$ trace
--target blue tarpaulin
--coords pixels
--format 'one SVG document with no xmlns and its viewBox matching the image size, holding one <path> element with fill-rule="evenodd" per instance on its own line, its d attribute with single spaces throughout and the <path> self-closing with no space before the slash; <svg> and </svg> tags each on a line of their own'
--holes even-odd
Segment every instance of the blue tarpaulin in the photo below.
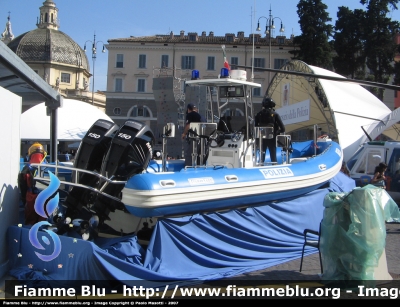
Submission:
<svg viewBox="0 0 400 307">
<path fill-rule="evenodd" d="M 148 246 L 145 250 L 138 242 L 136 236 L 128 236 L 109 239 L 101 238 L 91 241 L 85 241 L 72 236 L 60 235 L 61 252 L 55 259 L 46 262 L 39 259 L 38 254 L 52 254 L 54 247 L 51 241 L 44 250 L 39 250 L 33 246 L 29 238 L 30 227 L 11 226 L 8 230 L 10 269 L 9 274 L 20 280 L 40 282 L 56 285 L 68 281 L 84 280 L 89 281 L 121 281 L 128 284 L 132 281 L 149 280 L 164 283 L 175 281 L 195 281 L 220 279 L 274 266 L 300 257 L 303 243 L 303 230 L 307 228 L 318 229 L 324 210 L 323 201 L 328 192 L 349 192 L 355 187 L 354 181 L 340 172 L 330 181 L 328 186 L 294 199 L 288 199 L 272 202 L 260 203 L 252 207 L 215 213 L 193 215 L 184 217 L 159 219 L 156 225 Z M 36 237 L 48 236 L 46 232 L 40 231 Z M 306 254 L 315 253 L 316 249 L 306 249 Z"/>
</svg>

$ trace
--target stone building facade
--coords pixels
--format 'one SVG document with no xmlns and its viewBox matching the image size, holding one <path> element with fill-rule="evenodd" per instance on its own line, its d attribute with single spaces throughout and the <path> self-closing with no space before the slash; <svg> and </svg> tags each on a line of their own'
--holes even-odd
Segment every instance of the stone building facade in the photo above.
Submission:
<svg viewBox="0 0 400 307">
<path fill-rule="evenodd" d="M 217 93 L 207 93 L 201 90 L 192 91 L 185 87 L 185 81 L 192 79 L 192 70 L 198 70 L 200 78 L 218 78 L 224 65 L 224 55 L 222 46 L 225 46 L 226 59 L 232 69 L 246 70 L 248 80 L 261 84 L 261 89 L 254 90 L 253 95 L 256 104 L 261 103 L 263 97 L 274 74 L 256 69 L 259 68 L 271 68 L 278 69 L 292 59 L 289 51 L 294 49 L 292 35 L 289 39 L 284 36 L 263 36 L 257 33 L 246 36 L 244 32 L 228 33 L 222 36 L 217 36 L 212 32 L 199 34 L 194 32 L 186 33 L 182 31 L 177 35 L 172 32 L 168 35 L 160 35 L 109 39 L 106 47 L 108 51 L 107 97 L 106 114 L 112 118 L 117 124 L 121 125 L 128 119 L 134 119 L 142 121 L 149 125 L 156 136 L 158 146 L 162 143 L 163 126 L 168 122 L 174 122 L 176 130 L 176 135 L 180 135 L 183 128 L 187 103 L 195 103 L 204 117 L 210 119 L 206 100 Z M 243 115 L 238 103 L 238 108 L 221 110 L 224 114 Z M 171 150 L 171 156 L 179 156 L 180 150 Z M 175 146 L 180 147 L 180 140 L 175 140 Z M 238 67 L 234 65 L 245 66 L 249 68 Z"/>
<path fill-rule="evenodd" d="M 55 3 L 51 0 L 45 0 L 39 10 L 39 16 L 37 19 L 37 29 L 21 34 L 15 37 L 12 33 L 10 15 L 5 29 L 1 36 L 1 40 L 17 55 L 49 84 L 54 88 L 60 92 L 63 97 L 87 102 L 105 112 L 106 96 L 100 92 L 94 93 L 90 91 L 90 82 L 91 76 L 89 62 L 85 52 L 70 36 L 59 30 L 59 20 L 58 15 L 59 11 Z M 38 94 L 23 100 L 22 112 L 39 103 L 43 102 L 43 98 Z"/>
</svg>

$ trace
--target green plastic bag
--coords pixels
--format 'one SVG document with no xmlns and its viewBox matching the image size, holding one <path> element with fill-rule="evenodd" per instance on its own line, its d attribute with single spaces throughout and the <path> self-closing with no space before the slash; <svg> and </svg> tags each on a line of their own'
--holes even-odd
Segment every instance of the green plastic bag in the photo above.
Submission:
<svg viewBox="0 0 400 307">
<path fill-rule="evenodd" d="M 374 271 L 384 250 L 386 241 L 386 231 L 385 222 L 400 222 L 400 214 L 399 207 L 384 189 L 370 185 L 361 188 L 356 188 L 348 193 L 331 192 L 326 195 L 324 201 L 324 213 L 321 228 L 320 249 L 322 256 L 324 272 L 321 280 L 328 281 L 343 280 L 374 281 Z"/>
</svg>

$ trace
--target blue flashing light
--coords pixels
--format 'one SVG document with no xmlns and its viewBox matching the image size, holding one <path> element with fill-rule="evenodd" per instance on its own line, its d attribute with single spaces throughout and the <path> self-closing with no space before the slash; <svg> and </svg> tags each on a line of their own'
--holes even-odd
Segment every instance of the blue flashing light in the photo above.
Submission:
<svg viewBox="0 0 400 307">
<path fill-rule="evenodd" d="M 199 75 L 199 71 L 197 70 L 193 70 L 192 72 L 192 76 L 191 80 L 195 80 L 200 78 Z"/>
<path fill-rule="evenodd" d="M 228 78 L 229 76 L 229 70 L 226 68 L 221 68 L 220 77 L 223 78 Z"/>
</svg>

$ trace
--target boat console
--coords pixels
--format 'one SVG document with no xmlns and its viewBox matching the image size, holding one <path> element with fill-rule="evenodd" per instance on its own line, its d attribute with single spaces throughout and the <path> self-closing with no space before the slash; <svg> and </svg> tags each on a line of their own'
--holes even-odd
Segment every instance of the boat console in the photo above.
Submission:
<svg viewBox="0 0 400 307">
<path fill-rule="evenodd" d="M 236 167 L 243 167 L 244 165 L 242 158 L 245 157 L 248 166 L 252 161 L 252 150 L 246 150 L 246 144 L 245 140 L 246 136 L 245 132 L 246 126 L 243 116 L 232 119 L 234 117 L 228 117 L 228 119 L 222 118 L 221 119 L 218 125 L 222 130 L 217 129 L 217 123 L 190 123 L 189 138 L 192 142 L 193 146 L 192 150 L 193 162 L 193 166 L 206 164 L 210 166 L 225 166 L 229 168 Z M 227 123 L 223 124 L 226 119 Z"/>
<path fill-rule="evenodd" d="M 253 155 L 254 155 L 254 135 L 253 131 L 254 119 L 254 114 L 253 105 L 251 99 L 251 92 L 253 88 L 260 88 L 261 84 L 247 81 L 242 76 L 239 78 L 224 76 L 217 79 L 201 79 L 196 77 L 191 80 L 186 81 L 186 85 L 191 86 L 205 86 L 209 88 L 211 93 L 216 88 L 217 97 L 216 101 L 210 100 L 208 110 L 210 113 L 213 121 L 217 122 L 217 129 L 210 137 L 210 143 L 207 161 L 207 165 L 212 166 L 224 166 L 230 168 L 251 168 L 255 166 Z M 228 111 L 225 107 L 231 103 L 235 103 L 235 105 L 243 105 L 240 113 Z M 236 114 L 234 116 L 229 114 Z"/>
<path fill-rule="evenodd" d="M 225 133 L 217 131 L 217 136 L 210 136 L 216 140 L 212 142 L 210 146 L 208 160 L 208 165 L 217 166 L 221 165 L 230 168 L 253 167 L 252 157 L 253 149 L 253 143 L 248 147 L 245 141 L 245 134 L 239 132 Z M 211 145 L 214 143 L 216 145 Z"/>
</svg>

